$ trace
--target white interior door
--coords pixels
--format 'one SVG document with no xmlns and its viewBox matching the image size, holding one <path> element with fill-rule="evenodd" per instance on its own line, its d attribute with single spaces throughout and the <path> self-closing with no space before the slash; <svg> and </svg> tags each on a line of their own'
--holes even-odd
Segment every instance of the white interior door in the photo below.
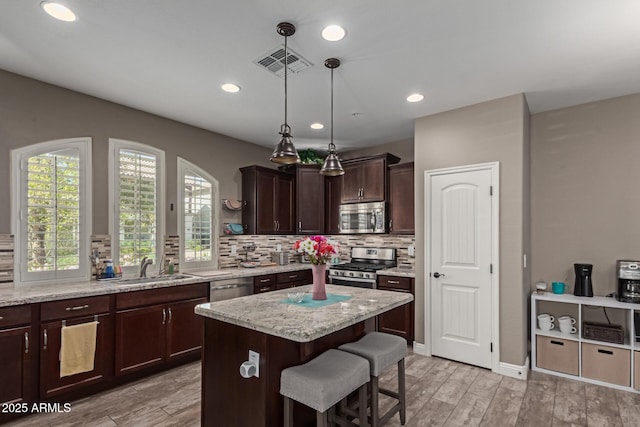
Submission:
<svg viewBox="0 0 640 427">
<path fill-rule="evenodd" d="M 492 369 L 492 340 L 494 300 L 492 296 L 493 221 L 492 184 L 493 169 L 488 167 L 483 169 L 442 171 L 436 174 L 428 174 L 427 202 L 428 218 L 427 230 L 428 260 L 427 280 L 430 285 L 431 317 L 431 346 L 433 355 Z"/>
</svg>

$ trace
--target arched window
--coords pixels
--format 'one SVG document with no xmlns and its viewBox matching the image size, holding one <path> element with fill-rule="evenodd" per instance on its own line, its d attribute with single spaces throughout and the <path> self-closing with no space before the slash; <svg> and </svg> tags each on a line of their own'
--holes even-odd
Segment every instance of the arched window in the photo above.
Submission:
<svg viewBox="0 0 640 427">
<path fill-rule="evenodd" d="M 164 249 L 164 151 L 143 144 L 116 139 L 109 139 L 109 184 L 110 228 L 113 262 L 122 266 L 125 272 L 136 273 L 144 256 L 152 260 L 156 271 Z"/>
<path fill-rule="evenodd" d="M 12 151 L 13 198 L 12 219 L 16 256 L 14 280 L 17 284 L 37 282 L 53 282 L 90 279 L 89 257 L 91 228 L 91 138 L 76 138 L 45 142 L 17 149 Z"/>
<path fill-rule="evenodd" d="M 218 244 L 219 225 L 218 214 L 219 210 L 218 181 L 202 169 L 178 156 L 177 162 L 178 176 L 178 228 L 181 236 L 180 245 L 180 261 L 181 271 L 191 271 L 208 268 L 217 268 L 218 262 L 218 256 L 217 252 Z"/>
</svg>

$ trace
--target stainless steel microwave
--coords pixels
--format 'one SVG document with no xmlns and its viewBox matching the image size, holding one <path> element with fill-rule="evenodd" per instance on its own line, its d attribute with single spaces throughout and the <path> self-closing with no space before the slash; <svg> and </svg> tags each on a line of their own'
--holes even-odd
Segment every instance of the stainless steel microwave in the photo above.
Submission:
<svg viewBox="0 0 640 427">
<path fill-rule="evenodd" d="M 372 203 L 343 204 L 339 206 L 339 225 L 341 234 L 376 233 L 386 233 L 386 204 L 383 202 L 374 202 Z"/>
</svg>

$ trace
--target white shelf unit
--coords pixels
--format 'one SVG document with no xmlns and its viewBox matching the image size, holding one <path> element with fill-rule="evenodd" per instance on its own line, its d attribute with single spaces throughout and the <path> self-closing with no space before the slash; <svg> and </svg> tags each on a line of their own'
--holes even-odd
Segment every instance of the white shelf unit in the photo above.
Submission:
<svg viewBox="0 0 640 427">
<path fill-rule="evenodd" d="M 532 370 L 622 390 L 640 393 L 640 342 L 635 342 L 634 313 L 640 313 L 640 304 L 623 303 L 608 297 L 579 297 L 569 294 L 555 294 L 548 292 L 538 294 L 534 292 L 531 297 L 531 356 Z M 603 308 L 607 308 L 607 312 L 612 324 L 622 325 L 624 333 L 624 345 L 582 338 L 583 321 L 607 323 Z M 547 332 L 539 329 L 537 323 L 537 314 L 548 313 L 555 317 L 554 324 L 558 327 L 558 317 L 568 315 L 576 319 L 575 325 L 577 332 L 573 334 L 561 333 L 558 328 Z M 602 377 L 611 378 L 611 382 L 593 378 Z M 549 350 L 548 343 L 556 345 L 557 349 Z M 583 356 L 590 360 L 583 367 Z M 607 358 L 615 359 L 615 363 L 607 363 Z M 549 364 L 557 366 L 558 370 L 550 369 Z M 538 365 L 539 350 L 540 354 L 542 367 Z M 544 348 L 538 349 L 538 338 Z M 566 371 L 575 371 L 574 375 Z M 626 359 L 628 354 L 628 368 Z"/>
</svg>

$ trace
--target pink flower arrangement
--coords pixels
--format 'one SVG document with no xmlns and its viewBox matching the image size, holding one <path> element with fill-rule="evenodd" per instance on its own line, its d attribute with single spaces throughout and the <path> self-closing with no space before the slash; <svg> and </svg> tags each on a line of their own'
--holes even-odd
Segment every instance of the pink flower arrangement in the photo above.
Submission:
<svg viewBox="0 0 640 427">
<path fill-rule="evenodd" d="M 325 264 L 335 255 L 339 253 L 339 244 L 336 242 L 328 239 L 324 236 L 316 235 L 299 240 L 293 245 L 293 249 L 309 259 L 312 264 L 316 265 L 321 264 Z"/>
</svg>

